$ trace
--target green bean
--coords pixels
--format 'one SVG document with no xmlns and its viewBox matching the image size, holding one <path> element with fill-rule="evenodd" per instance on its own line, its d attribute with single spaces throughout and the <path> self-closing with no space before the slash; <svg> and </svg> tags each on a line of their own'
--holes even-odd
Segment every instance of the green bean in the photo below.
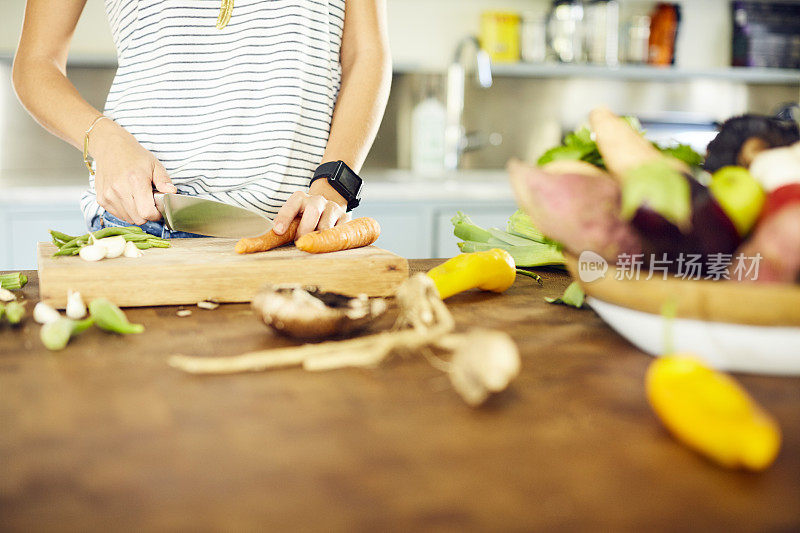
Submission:
<svg viewBox="0 0 800 533">
<path fill-rule="evenodd" d="M 129 233 L 122 236 L 126 241 L 135 242 L 139 242 L 147 240 L 152 237 L 148 234 Z"/>
<path fill-rule="evenodd" d="M 59 250 L 53 254 L 53 257 L 60 256 L 72 256 L 77 255 L 80 251 L 80 247 L 64 247 Z"/>
<path fill-rule="evenodd" d="M 23 318 L 25 313 L 25 309 L 24 304 L 16 301 L 12 301 L 7 303 L 5 307 L 5 315 L 7 320 L 10 324 L 15 325 L 19 323 Z"/>
<path fill-rule="evenodd" d="M 160 239 L 156 238 L 157 239 L 148 239 L 147 241 L 152 247 L 161 248 L 169 248 L 171 245 L 168 241 L 164 239 Z"/>
<path fill-rule="evenodd" d="M 152 248 L 152 246 L 149 242 L 145 241 L 141 242 L 134 242 L 134 244 L 138 249 L 143 250 Z"/>
<path fill-rule="evenodd" d="M 82 243 L 88 242 L 88 234 L 81 236 L 77 237 L 63 244 L 60 248 L 62 250 L 65 248 L 70 248 L 78 246 Z"/>
<path fill-rule="evenodd" d="M 77 238 L 66 234 L 65 233 L 54 230 L 50 230 L 50 233 L 53 238 L 63 242 L 65 243 L 70 241 Z"/>
<path fill-rule="evenodd" d="M 92 301 L 89 305 L 90 316 L 94 319 L 94 323 L 100 328 L 111 332 L 123 334 L 140 333 L 144 331 L 144 325 L 130 323 L 122 310 L 106 298 L 99 298 Z"/>
<path fill-rule="evenodd" d="M 132 226 L 128 227 L 107 227 L 99 230 L 93 233 L 94 239 L 99 239 L 111 236 L 123 235 L 133 233 L 138 233 L 144 231 L 136 226 Z M 132 228 L 137 228 L 138 231 L 131 229 Z"/>
</svg>

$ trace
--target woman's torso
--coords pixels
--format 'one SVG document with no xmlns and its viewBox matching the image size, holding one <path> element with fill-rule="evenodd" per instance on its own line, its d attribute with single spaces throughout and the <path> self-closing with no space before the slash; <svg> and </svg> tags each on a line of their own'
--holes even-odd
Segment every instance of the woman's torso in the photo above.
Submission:
<svg viewBox="0 0 800 533">
<path fill-rule="evenodd" d="M 106 8 L 117 50 L 119 66 L 106 103 L 105 114 L 119 123 L 162 162 L 180 193 L 207 197 L 261 211 L 272 217 L 292 192 L 305 188 L 323 156 L 341 77 L 339 60 L 345 0 L 236 0 L 230 21 L 222 31 L 215 27 L 220 8 L 220 0 L 106 0 Z M 100 211 L 90 188 L 81 204 L 88 220 Z"/>
</svg>

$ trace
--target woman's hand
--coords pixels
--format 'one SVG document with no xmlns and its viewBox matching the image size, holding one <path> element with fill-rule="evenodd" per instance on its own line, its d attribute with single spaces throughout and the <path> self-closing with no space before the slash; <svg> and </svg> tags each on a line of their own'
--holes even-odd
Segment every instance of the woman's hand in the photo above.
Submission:
<svg viewBox="0 0 800 533">
<path fill-rule="evenodd" d="M 314 181 L 308 191 L 295 191 L 280 209 L 275 217 L 273 231 L 280 236 L 285 232 L 292 220 L 297 216 L 302 215 L 301 221 L 297 233 L 297 238 L 316 229 L 328 229 L 349 220 L 350 216 L 346 211 L 347 201 L 333 189 L 325 179 L 319 179 Z"/>
<path fill-rule="evenodd" d="M 98 203 L 113 215 L 132 224 L 140 225 L 149 220 L 158 220 L 162 217 L 156 208 L 153 193 L 153 187 L 163 193 L 173 193 L 177 192 L 163 166 L 154 155 L 139 144 L 134 137 L 123 128 L 111 120 L 100 120 L 90 134 L 90 151 L 96 162 L 95 186 Z"/>
</svg>

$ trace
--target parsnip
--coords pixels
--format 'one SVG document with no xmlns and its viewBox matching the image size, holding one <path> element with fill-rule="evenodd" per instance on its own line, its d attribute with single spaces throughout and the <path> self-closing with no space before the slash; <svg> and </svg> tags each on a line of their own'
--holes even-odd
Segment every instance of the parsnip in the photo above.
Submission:
<svg viewBox="0 0 800 533">
<path fill-rule="evenodd" d="M 680 172 L 689 172 L 688 166 L 680 160 L 664 155 L 625 120 L 617 116 L 604 106 L 593 110 L 589 116 L 591 127 L 595 134 L 598 149 L 609 172 L 620 181 L 624 180 L 627 172 L 646 163 L 657 161 L 666 161 L 670 167 Z"/>
</svg>

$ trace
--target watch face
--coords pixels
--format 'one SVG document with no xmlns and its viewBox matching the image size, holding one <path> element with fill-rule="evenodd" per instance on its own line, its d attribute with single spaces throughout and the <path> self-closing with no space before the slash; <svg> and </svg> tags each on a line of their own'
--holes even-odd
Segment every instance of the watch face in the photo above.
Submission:
<svg viewBox="0 0 800 533">
<path fill-rule="evenodd" d="M 341 167 L 341 171 L 336 179 L 352 196 L 354 198 L 358 198 L 360 192 L 362 181 L 360 177 L 358 176 L 351 170 L 346 165 L 342 164 Z"/>
</svg>

